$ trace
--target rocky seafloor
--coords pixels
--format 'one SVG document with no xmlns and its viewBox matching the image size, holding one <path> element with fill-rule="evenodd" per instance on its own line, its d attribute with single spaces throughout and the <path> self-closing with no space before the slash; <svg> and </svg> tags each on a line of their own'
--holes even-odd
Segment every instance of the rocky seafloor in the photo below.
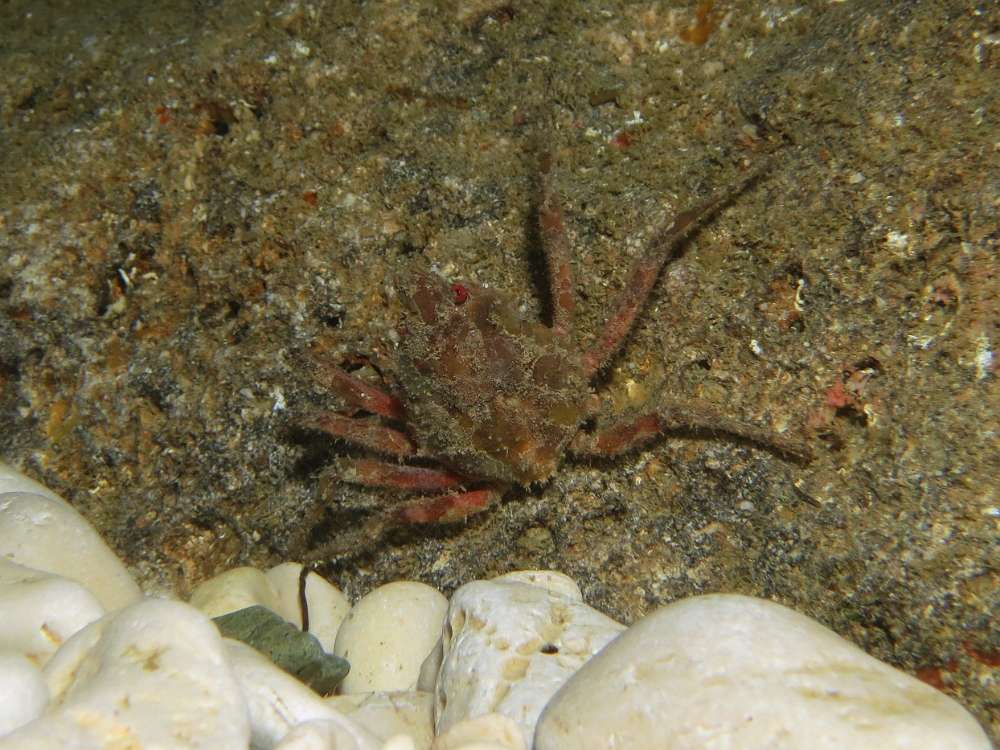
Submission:
<svg viewBox="0 0 1000 750">
<path fill-rule="evenodd" d="M 144 592 L 189 599 L 199 585 L 230 569 L 306 561 L 354 602 L 387 582 L 419 581 L 450 597 L 463 585 L 520 570 L 562 570 L 579 585 L 586 603 L 625 626 L 691 596 L 726 593 L 775 601 L 821 623 L 866 652 L 960 701 L 996 742 L 1000 737 L 1000 630 L 1000 539 L 997 344 L 1000 339 L 1000 153 L 995 93 L 1000 87 L 1000 19 L 995 3 L 889 1 L 692 3 L 191 2 L 157 4 L 0 2 L 0 456 L 58 493 L 90 522 Z M 772 169 L 701 231 L 666 270 L 620 356 L 594 384 L 605 406 L 598 423 L 654 407 L 662 396 L 701 398 L 741 420 L 808 440 L 815 458 L 805 465 L 717 435 L 675 433 L 615 461 L 566 461 L 548 484 L 512 490 L 493 509 L 459 523 L 398 529 L 335 556 L 324 553 L 400 496 L 344 483 L 338 466 L 358 454 L 301 423 L 318 410 L 345 407 L 313 379 L 304 361 L 323 356 L 375 385 L 391 384 L 400 306 L 390 279 L 416 262 L 435 267 L 451 281 L 508 289 L 527 317 L 547 314 L 532 196 L 539 143 L 551 144 L 573 252 L 580 345 L 590 342 L 646 240 L 676 212 L 734 181 L 769 155 Z"/>
<path fill-rule="evenodd" d="M 664 606 L 627 628 L 586 604 L 575 581 L 556 571 L 519 571 L 462 586 L 449 599 L 425 583 L 402 581 L 380 586 L 351 606 L 342 593 L 307 568 L 288 562 L 266 572 L 247 567 L 227 571 L 195 588 L 189 605 L 167 596 L 145 597 L 89 524 L 57 495 L 0 463 L 0 750 L 96 750 L 116 747 L 308 750 L 559 750 L 573 748 L 837 748 L 882 748 L 987 750 L 993 746 L 968 711 L 938 690 L 871 657 L 818 623 L 773 602 L 739 595 L 695 596 Z M 323 650 L 349 662 L 349 671 L 317 693 L 276 665 L 281 646 L 251 647 L 249 637 L 229 638 L 223 622 L 260 609 L 312 634 Z"/>
</svg>

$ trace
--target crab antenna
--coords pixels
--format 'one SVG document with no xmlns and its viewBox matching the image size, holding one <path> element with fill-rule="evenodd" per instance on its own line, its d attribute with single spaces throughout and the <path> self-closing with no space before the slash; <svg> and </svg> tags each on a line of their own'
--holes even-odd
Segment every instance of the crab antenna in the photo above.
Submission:
<svg viewBox="0 0 1000 750">
<path fill-rule="evenodd" d="M 602 369 L 621 347 L 637 316 L 644 306 L 664 264 L 670 259 L 678 244 L 695 232 L 718 209 L 746 190 L 748 186 L 770 168 L 771 164 L 769 160 L 753 169 L 743 180 L 717 193 L 700 205 L 680 212 L 669 227 L 657 233 L 650 241 L 643 255 L 633 267 L 629 279 L 613 304 L 610 315 L 596 340 L 582 356 L 583 375 L 588 378 Z"/>
</svg>

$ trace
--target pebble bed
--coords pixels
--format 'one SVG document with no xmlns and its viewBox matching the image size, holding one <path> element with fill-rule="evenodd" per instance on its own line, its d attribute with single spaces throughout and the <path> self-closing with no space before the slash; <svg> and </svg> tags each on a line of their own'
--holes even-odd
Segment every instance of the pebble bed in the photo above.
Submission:
<svg viewBox="0 0 1000 750">
<path fill-rule="evenodd" d="M 292 562 L 270 569 L 236 568 L 203 583 L 187 602 L 144 596 L 125 568 L 82 516 L 52 491 L 0 463 L 0 750 L 176 748 L 315 750 L 554 750 L 558 748 L 826 748 L 990 749 L 984 731 L 961 705 L 936 689 L 873 658 L 813 620 L 770 601 L 737 595 L 696 596 L 665 605 L 628 628 L 587 605 L 575 581 L 556 571 L 519 571 L 462 586 L 450 599 L 426 584 L 405 580 L 381 586 L 352 604 L 326 580 Z M 212 618 L 261 605 L 300 629 L 305 609 L 309 631 L 327 652 L 346 659 L 352 668 L 333 696 L 322 697 L 245 643 L 222 637 Z"/>
</svg>

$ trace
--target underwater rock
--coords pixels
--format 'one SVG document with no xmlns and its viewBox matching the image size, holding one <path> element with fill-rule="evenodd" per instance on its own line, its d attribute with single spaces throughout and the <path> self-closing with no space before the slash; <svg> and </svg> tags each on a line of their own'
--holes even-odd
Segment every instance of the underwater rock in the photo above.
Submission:
<svg viewBox="0 0 1000 750">
<path fill-rule="evenodd" d="M 493 580 L 473 582 L 462 587 L 452 596 L 443 637 L 444 658 L 437 682 L 435 715 L 437 732 L 442 733 L 462 720 L 493 712 L 504 714 L 519 723 L 529 747 L 538 715 L 549 699 L 582 665 L 623 630 L 623 626 L 582 602 L 535 585 L 514 581 Z"/>
<path fill-rule="evenodd" d="M 317 639 L 311 633 L 303 633 L 276 613 L 259 604 L 251 607 L 224 615 L 213 619 L 223 636 L 247 644 L 259 652 L 277 666 L 295 677 L 322 696 L 331 695 L 349 671 L 349 664 L 345 660 L 325 652 Z"/>
<path fill-rule="evenodd" d="M 360 750 L 377 750 L 381 743 L 363 727 L 332 707 L 302 683 L 276 666 L 256 650 L 238 641 L 224 639 L 223 646 L 228 663 L 237 681 L 248 710 L 253 747 L 270 748 L 281 742 L 300 724 L 317 720 L 332 723 L 320 732 L 325 736 L 331 733 L 337 738 L 349 738 L 352 745 L 348 743 L 332 745 L 338 750 L 342 747 Z"/>
<path fill-rule="evenodd" d="M 40 670 L 29 658 L 18 652 L 0 649 L 0 738 L 39 717 L 48 705 L 49 697 L 47 686 Z"/>
<path fill-rule="evenodd" d="M 37 750 L 41 748 L 72 748 L 76 750 L 95 750 L 114 747 L 204 748 L 208 750 L 246 750 L 249 739 L 247 712 L 239 688 L 223 656 L 222 641 L 215 626 L 196 609 L 177 601 L 147 600 L 107 616 L 78 632 L 49 660 L 43 671 L 54 706 L 49 712 L 0 739 L 1 750 Z"/>
<path fill-rule="evenodd" d="M 535 750 L 618 748 L 624 750 L 657 747 L 760 749 L 780 747 L 789 750 L 859 750 L 873 748 L 988 750 L 992 746 L 972 716 L 955 701 L 922 682 L 875 659 L 812 619 L 770 601 L 735 595 L 713 595 L 687 598 L 667 605 L 637 622 L 579 670 L 545 707 L 535 733 Z"/>
<path fill-rule="evenodd" d="M 6 490 L 0 497 L 0 555 L 15 563 L 76 581 L 96 597 L 105 611 L 111 612 L 141 600 L 141 593 L 126 569 L 93 528 L 75 509 L 55 494 L 5 464 L 0 463 L 0 487 Z"/>
<path fill-rule="evenodd" d="M 488 713 L 456 723 L 435 739 L 431 750 L 458 750 L 463 747 L 467 750 L 528 750 L 523 730 L 519 724 L 505 715 L 497 713 Z"/>
<path fill-rule="evenodd" d="M 18 565 L 0 556 L 0 647 L 20 652 L 42 666 L 62 644 L 85 626 L 101 618 L 105 613 L 97 599 L 85 588 L 74 580 Z"/>
<path fill-rule="evenodd" d="M 518 582 L 535 585 L 579 602 L 583 602 L 583 595 L 579 586 L 572 578 L 558 571 L 546 570 L 528 570 L 524 571 L 515 571 L 490 579 L 495 582 Z"/>
<path fill-rule="evenodd" d="M 363 597 L 348 614 L 339 630 L 334 653 L 350 661 L 351 672 L 341 685 L 340 692 L 346 694 L 362 692 L 411 690 L 416 689 L 423 663 L 439 641 L 448 601 L 441 593 L 426 584 L 409 581 L 399 581 L 381 586 Z"/>
<path fill-rule="evenodd" d="M 407 734 L 413 739 L 415 750 L 428 750 L 434 740 L 433 721 L 433 693 L 419 691 L 360 693 L 336 696 L 326 699 L 327 703 L 361 725 L 384 742 L 399 734 Z"/>
<path fill-rule="evenodd" d="M 319 640 L 326 652 L 333 653 L 338 630 L 352 605 L 342 592 L 315 572 L 309 571 L 306 580 L 305 591 L 308 620 L 308 631 Z M 300 597 L 300 575 L 303 565 L 290 562 L 281 564 L 269 570 L 265 574 L 277 590 L 281 604 L 280 614 L 289 622 L 301 629 L 303 624 Z"/>
<path fill-rule="evenodd" d="M 211 619 L 254 606 L 259 604 L 280 615 L 282 611 L 282 604 L 279 594 L 274 585 L 261 570 L 250 567 L 238 567 L 224 572 L 202 583 L 193 590 L 189 603 Z"/>
</svg>

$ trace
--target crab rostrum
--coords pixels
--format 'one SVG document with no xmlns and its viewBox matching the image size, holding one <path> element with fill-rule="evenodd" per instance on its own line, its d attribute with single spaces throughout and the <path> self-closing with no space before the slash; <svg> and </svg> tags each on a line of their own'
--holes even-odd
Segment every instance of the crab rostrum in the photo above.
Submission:
<svg viewBox="0 0 1000 750">
<path fill-rule="evenodd" d="M 553 307 L 551 327 L 519 315 L 510 300 L 497 289 L 455 284 L 418 267 L 397 278 L 395 288 L 406 309 L 395 361 L 399 382 L 392 395 L 359 381 L 331 363 L 318 363 L 319 378 L 354 409 L 350 413 L 323 412 L 312 415 L 306 422 L 348 443 L 393 460 L 349 459 L 341 463 L 342 478 L 351 483 L 406 491 L 419 497 L 378 514 L 366 525 L 367 534 L 397 523 L 459 520 L 496 502 L 510 486 L 547 482 L 566 454 L 578 457 L 612 457 L 643 446 L 668 430 L 697 430 L 736 436 L 795 458 L 809 460 L 809 450 L 803 443 L 726 416 L 699 399 L 664 400 L 650 412 L 586 432 L 582 427 L 600 410 L 601 402 L 589 383 L 619 350 L 664 265 L 676 248 L 717 207 L 740 193 L 762 169 L 696 207 L 680 213 L 669 226 L 655 235 L 633 268 L 598 337 L 585 349 L 579 351 L 574 340 L 574 296 L 569 247 L 552 178 L 552 159 L 541 155 L 539 220 Z M 410 459 L 430 459 L 442 468 L 412 465 Z M 353 417 L 359 409 L 373 416 Z"/>
</svg>

